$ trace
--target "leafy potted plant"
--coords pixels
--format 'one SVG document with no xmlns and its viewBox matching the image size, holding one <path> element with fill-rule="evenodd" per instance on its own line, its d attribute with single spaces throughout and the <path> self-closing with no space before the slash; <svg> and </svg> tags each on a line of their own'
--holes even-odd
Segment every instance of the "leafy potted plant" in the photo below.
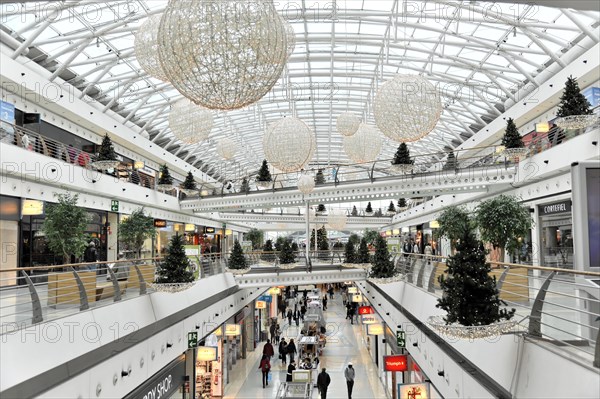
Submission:
<svg viewBox="0 0 600 399">
<path fill-rule="evenodd" d="M 401 143 L 398 148 L 392 161 L 391 162 L 391 168 L 399 173 L 405 173 L 410 172 L 413 168 L 414 160 L 411 159 L 410 154 L 408 147 L 405 143 Z"/>
<path fill-rule="evenodd" d="M 271 187 L 272 183 L 272 177 L 270 172 L 269 169 L 268 163 L 266 159 L 264 159 L 262 163 L 261 167 L 258 172 L 258 174 L 256 178 L 256 183 L 258 187 L 265 188 L 265 189 Z"/>
<path fill-rule="evenodd" d="M 187 196 L 191 196 L 197 194 L 198 192 L 197 185 L 191 171 L 189 171 L 182 185 L 180 190 Z"/>
<path fill-rule="evenodd" d="M 369 281 L 376 283 L 388 283 L 399 280 L 395 276 L 394 263 L 391 261 L 386 239 L 379 235 L 375 240 L 375 253 L 373 257 L 371 269 L 369 275 Z"/>
<path fill-rule="evenodd" d="M 471 230 L 475 227 L 468 210 L 463 207 L 455 206 L 447 206 L 444 210 L 438 217 L 437 219 L 439 226 L 437 233 L 439 237 L 445 236 L 450 240 L 451 248 L 454 252 L 458 240 L 463 236 L 465 231 Z"/>
<path fill-rule="evenodd" d="M 93 167 L 99 170 L 104 170 L 116 168 L 120 162 L 117 158 L 112 142 L 108 134 L 104 135 L 99 151 L 98 155 L 95 161 L 91 163 Z"/>
<path fill-rule="evenodd" d="M 173 187 L 173 179 L 171 175 L 167 165 L 163 164 L 160 168 L 159 175 L 159 179 L 157 184 L 157 188 L 160 190 L 165 191 L 171 190 Z"/>
<path fill-rule="evenodd" d="M 154 282 L 148 285 L 157 291 L 172 293 L 179 292 L 189 288 L 193 286 L 195 282 L 191 263 L 185 252 L 182 235 L 177 234 L 171 238 L 167 251 L 167 256 L 158 264 L 157 271 L 157 276 Z"/>
<path fill-rule="evenodd" d="M 390 203 L 388 207 L 387 212 L 386 212 L 388 216 L 394 216 L 396 213 L 396 208 L 393 202 L 394 201 L 390 201 Z"/>
<path fill-rule="evenodd" d="M 279 253 L 279 263 L 281 268 L 288 269 L 294 268 L 296 265 L 295 260 L 295 254 L 292 248 L 288 239 L 285 239 L 281 245 L 281 250 Z"/>
<path fill-rule="evenodd" d="M 154 219 L 150 216 L 144 214 L 144 208 L 139 208 L 131 212 L 133 213 L 119 223 L 118 230 L 119 241 L 124 245 L 129 254 L 133 254 L 135 257 L 140 258 L 144 243 L 147 239 L 156 237 L 156 230 L 154 226 Z"/>
<path fill-rule="evenodd" d="M 593 114 L 590 104 L 581 92 L 576 78 L 569 76 L 565 83 L 565 87 L 559 103 L 559 108 L 557 114 L 558 119 L 555 120 L 556 125 L 565 130 L 572 130 L 585 128 L 590 126 L 598 121 L 598 116 Z"/>
<path fill-rule="evenodd" d="M 322 169 L 319 169 L 316 174 L 315 177 L 315 183 L 316 185 L 320 185 L 325 183 L 325 178 Z"/>
<path fill-rule="evenodd" d="M 262 247 L 262 246 L 264 235 L 263 231 L 255 228 L 251 228 L 244 236 L 245 240 L 248 240 L 252 242 L 252 247 L 255 251 L 256 250 Z"/>
<path fill-rule="evenodd" d="M 365 209 L 365 215 L 370 216 L 372 216 L 374 213 L 371 203 L 372 202 L 368 202 L 368 204 L 366 208 Z"/>
<path fill-rule="evenodd" d="M 235 240 L 232 250 L 231 254 L 228 261 L 228 266 L 225 272 L 230 272 L 235 275 L 242 275 L 250 271 L 250 267 L 246 259 L 242 248 L 238 240 Z"/>
<path fill-rule="evenodd" d="M 525 148 L 524 144 L 516 126 L 512 118 L 507 119 L 507 125 L 505 131 L 501 144 L 504 148 L 503 153 L 507 158 L 518 158 L 524 156 L 527 152 L 527 148 Z"/>
</svg>

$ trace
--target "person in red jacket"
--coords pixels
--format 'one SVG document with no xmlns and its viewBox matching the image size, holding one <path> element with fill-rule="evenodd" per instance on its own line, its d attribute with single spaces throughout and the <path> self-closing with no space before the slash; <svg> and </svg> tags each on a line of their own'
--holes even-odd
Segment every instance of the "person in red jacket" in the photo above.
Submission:
<svg viewBox="0 0 600 399">
<path fill-rule="evenodd" d="M 270 342 L 268 339 L 263 348 L 263 355 L 267 356 L 270 359 L 273 355 L 274 357 L 274 349 L 271 343 Z"/>
<path fill-rule="evenodd" d="M 261 370 L 262 374 L 262 383 L 264 389 L 266 385 L 267 387 L 268 385 L 268 374 L 270 370 L 271 366 L 270 364 L 269 357 L 265 355 L 264 354 L 259 365 L 259 369 Z"/>
</svg>

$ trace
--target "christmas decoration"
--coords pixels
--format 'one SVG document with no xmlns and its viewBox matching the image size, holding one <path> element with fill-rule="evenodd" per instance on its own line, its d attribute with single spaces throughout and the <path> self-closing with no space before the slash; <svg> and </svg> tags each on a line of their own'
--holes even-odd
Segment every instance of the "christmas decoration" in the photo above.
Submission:
<svg viewBox="0 0 600 399">
<path fill-rule="evenodd" d="M 167 256 L 158 264 L 157 271 L 157 277 L 154 283 L 150 284 L 152 288 L 159 291 L 176 292 L 190 288 L 194 283 L 194 276 L 191 270 L 191 265 L 184 248 L 182 235 L 177 234 L 171 238 L 167 251 Z"/>
<path fill-rule="evenodd" d="M 343 144 L 344 151 L 351 160 L 357 163 L 371 162 L 376 160 L 380 153 L 383 142 L 382 136 L 376 128 L 367 124 L 361 123 L 357 133 L 349 137 L 344 137 Z"/>
<path fill-rule="evenodd" d="M 261 259 L 267 262 L 272 262 L 275 260 L 275 256 L 274 252 L 273 243 L 271 239 L 267 239 L 262 249 Z"/>
<path fill-rule="evenodd" d="M 158 189 L 160 190 L 167 191 L 173 188 L 173 179 L 166 164 L 164 164 L 160 167 L 159 174 L 159 179 L 157 185 Z"/>
<path fill-rule="evenodd" d="M 324 204 L 319 204 L 316 210 L 316 215 L 318 216 L 325 215 L 327 212 L 327 210 Z"/>
<path fill-rule="evenodd" d="M 228 270 L 242 270 L 249 269 L 249 267 L 242 248 L 238 240 L 235 240 L 228 262 Z"/>
<path fill-rule="evenodd" d="M 353 242 L 349 240 L 345 245 L 344 248 L 344 262 L 342 265 L 346 267 L 355 267 L 356 259 L 357 256 Z"/>
<path fill-rule="evenodd" d="M 242 180 L 239 192 L 245 194 L 249 193 L 250 191 L 250 185 L 248 180 L 245 176 Z"/>
<path fill-rule="evenodd" d="M 281 265 L 292 264 L 295 262 L 295 253 L 294 253 L 290 244 L 289 240 L 285 239 L 282 244 L 281 246 L 281 250 L 279 254 L 279 262 Z"/>
<path fill-rule="evenodd" d="M 354 135 L 357 131 L 359 127 L 360 123 L 360 119 L 353 114 L 348 112 L 344 112 L 338 116 L 336 122 L 336 126 L 338 133 L 344 136 L 350 136 Z"/>
<path fill-rule="evenodd" d="M 269 125 L 267 130 L 263 137 L 263 146 L 265 157 L 274 168 L 287 173 L 298 171 L 304 168 L 312 158 L 316 147 L 315 135 L 305 123 L 299 119 L 294 117 L 282 118 Z"/>
<path fill-rule="evenodd" d="M 325 183 L 325 178 L 322 169 L 319 169 L 316 174 L 315 177 L 315 183 L 316 185 L 320 185 Z"/>
<path fill-rule="evenodd" d="M 374 212 L 373 211 L 371 203 L 372 202 L 368 202 L 368 204 L 366 208 L 365 209 L 365 214 L 368 216 L 372 216 Z"/>
<path fill-rule="evenodd" d="M 164 72 L 160 63 L 158 53 L 158 30 L 162 14 L 156 14 L 148 17 L 146 20 L 138 29 L 135 35 L 134 48 L 137 61 L 145 72 L 151 76 L 162 81 L 168 81 L 167 77 Z"/>
<path fill-rule="evenodd" d="M 104 135 L 99 151 L 98 155 L 95 160 L 91 165 L 95 168 L 99 170 L 104 170 L 116 168 L 120 162 L 117 158 L 112 142 L 108 134 Z"/>
<path fill-rule="evenodd" d="M 393 160 L 391 161 L 392 169 L 400 173 L 404 173 L 408 172 L 413 169 L 414 160 L 411 159 L 410 154 L 408 147 L 405 143 L 401 143 L 398 147 Z"/>
<path fill-rule="evenodd" d="M 453 151 L 450 151 L 447 156 L 447 158 L 446 162 L 443 167 L 443 170 L 456 170 L 457 168 L 457 161 Z"/>
<path fill-rule="evenodd" d="M 400 198 L 397 203 L 398 209 L 399 211 L 403 211 L 403 210 L 407 209 L 407 204 L 405 199 L 404 198 Z"/>
<path fill-rule="evenodd" d="M 344 211 L 340 209 L 331 209 L 327 219 L 329 227 L 333 230 L 341 231 L 346 227 L 347 221 L 347 217 Z"/>
<path fill-rule="evenodd" d="M 262 164 L 261 168 L 259 169 L 258 174 L 256 178 L 256 183 L 259 187 L 264 188 L 269 188 L 272 184 L 272 178 L 269 169 L 267 160 L 265 159 Z"/>
<path fill-rule="evenodd" d="M 565 83 L 565 88 L 559 102 L 559 108 L 557 114 L 558 118 L 554 121 L 559 127 L 566 130 L 587 128 L 598 121 L 598 115 L 593 115 L 590 104 L 580 90 L 577 80 L 570 75 Z"/>
<path fill-rule="evenodd" d="M 388 216 L 394 216 L 396 213 L 396 209 L 394 204 L 393 201 L 390 201 L 390 203 L 388 207 L 387 212 L 386 212 Z"/>
<path fill-rule="evenodd" d="M 189 196 L 194 195 L 198 193 L 197 185 L 191 172 L 190 170 L 187 175 L 182 185 L 181 190 L 186 196 Z"/>
<path fill-rule="evenodd" d="M 357 206 L 353 205 L 351 213 L 351 216 L 358 216 L 358 212 L 356 207 Z"/>
<path fill-rule="evenodd" d="M 208 138 L 213 126 L 213 116 L 210 110 L 203 108 L 184 98 L 172 105 L 168 118 L 170 128 L 174 136 L 186 144 L 195 144 L 204 141 Z"/>
<path fill-rule="evenodd" d="M 239 148 L 236 142 L 229 138 L 225 137 L 218 141 L 216 145 L 216 150 L 219 155 L 225 160 L 231 160 L 235 155 Z"/>
<path fill-rule="evenodd" d="M 515 124 L 512 118 L 507 119 L 507 125 L 505 131 L 505 133 L 502 139 L 501 145 L 504 146 L 503 154 L 509 158 L 512 158 L 524 156 L 527 152 L 521 137 Z"/>
<path fill-rule="evenodd" d="M 373 257 L 372 263 L 372 267 L 370 271 L 369 277 L 376 279 L 389 279 L 394 277 L 394 267 L 393 263 L 390 259 L 389 251 L 387 246 L 387 242 L 384 238 L 379 235 L 375 240 L 375 253 Z"/>
<path fill-rule="evenodd" d="M 361 238 L 360 242 L 356 259 L 356 263 L 363 264 L 370 264 L 370 256 L 368 247 L 367 242 L 367 241 L 364 236 L 363 238 Z"/>
<path fill-rule="evenodd" d="M 312 176 L 308 174 L 303 174 L 299 177 L 297 185 L 300 192 L 304 194 L 308 194 L 312 192 L 314 190 L 315 186 L 315 178 Z"/>
</svg>

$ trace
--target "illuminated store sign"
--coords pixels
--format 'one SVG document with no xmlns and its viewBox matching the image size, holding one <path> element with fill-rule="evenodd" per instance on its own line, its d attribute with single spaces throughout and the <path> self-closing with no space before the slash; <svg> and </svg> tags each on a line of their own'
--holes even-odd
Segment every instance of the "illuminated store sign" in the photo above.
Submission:
<svg viewBox="0 0 600 399">
<path fill-rule="evenodd" d="M 407 355 L 392 355 L 388 356 L 384 356 L 384 371 L 400 372 L 404 372 L 408 370 L 408 366 Z"/>
</svg>

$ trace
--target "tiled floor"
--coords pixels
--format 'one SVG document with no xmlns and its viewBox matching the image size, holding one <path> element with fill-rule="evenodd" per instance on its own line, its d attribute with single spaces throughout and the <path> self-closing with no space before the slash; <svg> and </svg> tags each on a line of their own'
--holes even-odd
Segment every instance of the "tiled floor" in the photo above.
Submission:
<svg viewBox="0 0 600 399">
<path fill-rule="evenodd" d="M 321 366 L 326 368 L 332 381 L 327 394 L 328 399 L 347 399 L 347 390 L 343 372 L 348 362 L 352 362 L 356 370 L 356 379 L 352 399 L 380 399 L 387 398 L 384 389 L 377 375 L 376 368 L 364 344 L 361 331 L 359 326 L 350 324 L 345 318 L 345 312 L 342 306 L 340 295 L 336 295 L 334 300 L 328 302 L 328 308 L 325 312 L 325 317 L 328 324 L 328 331 L 333 330 L 327 341 L 321 360 Z M 225 398 L 276 398 L 277 390 L 281 382 L 285 381 L 286 369 L 277 359 L 273 359 L 272 368 L 272 381 L 267 388 L 263 389 L 258 364 L 262 350 L 262 343 L 257 350 L 235 366 L 228 385 L 225 390 Z M 297 338 L 298 330 L 295 325 L 284 329 L 285 338 Z M 313 398 L 320 398 L 315 387 L 313 391 Z"/>
</svg>

